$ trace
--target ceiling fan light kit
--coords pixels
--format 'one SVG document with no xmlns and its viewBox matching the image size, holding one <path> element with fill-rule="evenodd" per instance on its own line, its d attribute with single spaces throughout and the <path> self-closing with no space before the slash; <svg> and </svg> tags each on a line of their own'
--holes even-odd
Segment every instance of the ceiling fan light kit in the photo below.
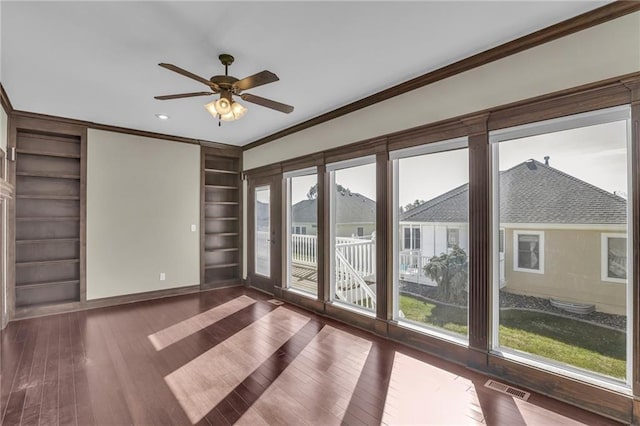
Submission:
<svg viewBox="0 0 640 426">
<path fill-rule="evenodd" d="M 204 106 L 211 115 L 222 121 L 231 121 L 238 120 L 246 114 L 247 108 L 233 99 L 233 96 L 239 96 L 245 101 L 282 112 L 287 114 L 293 111 L 294 107 L 278 102 L 247 93 L 242 93 L 243 91 L 280 80 L 276 74 L 266 70 L 240 80 L 228 74 L 228 68 L 234 61 L 233 55 L 221 54 L 218 58 L 225 67 L 225 75 L 215 75 L 208 80 L 174 65 L 160 62 L 160 66 L 207 85 L 212 92 L 196 92 L 173 95 L 155 96 L 156 100 L 165 100 L 199 96 L 221 95 L 218 99 L 209 103 Z"/>
</svg>

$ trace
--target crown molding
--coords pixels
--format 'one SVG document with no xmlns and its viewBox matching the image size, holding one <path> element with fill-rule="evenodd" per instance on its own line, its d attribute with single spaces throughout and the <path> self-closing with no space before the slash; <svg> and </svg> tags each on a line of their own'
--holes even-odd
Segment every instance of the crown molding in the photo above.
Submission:
<svg viewBox="0 0 640 426">
<path fill-rule="evenodd" d="M 30 112 L 18 110 L 13 110 L 11 114 L 14 117 L 37 119 L 42 120 L 46 120 L 94 129 L 145 137 L 205 146 L 231 150 L 238 150 L 242 148 L 237 146 L 219 142 L 196 139 L 165 134 L 116 126 L 69 118 L 44 114 Z"/>
<path fill-rule="evenodd" d="M 13 111 L 13 107 L 7 94 L 2 84 L 0 82 L 0 102 L 7 115 L 11 114 Z"/>
</svg>

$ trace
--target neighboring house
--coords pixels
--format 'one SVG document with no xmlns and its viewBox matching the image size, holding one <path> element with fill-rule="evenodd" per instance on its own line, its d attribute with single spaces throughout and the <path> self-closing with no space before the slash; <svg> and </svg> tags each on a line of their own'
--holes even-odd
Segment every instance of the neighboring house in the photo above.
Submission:
<svg viewBox="0 0 640 426">
<path fill-rule="evenodd" d="M 358 193 L 342 192 L 336 191 L 335 200 L 335 207 L 336 237 L 361 237 L 366 239 L 370 239 L 375 230 L 376 218 L 376 202 Z M 317 201 L 315 198 L 300 201 L 292 206 L 291 232 L 294 234 L 313 235 L 317 235 Z"/>
<path fill-rule="evenodd" d="M 499 182 L 500 189 L 499 278 L 503 289 L 510 292 L 577 303 L 595 304 L 598 311 L 626 315 L 626 233 L 627 204 L 626 200 L 535 160 L 529 160 L 500 173 Z M 420 250 L 424 259 L 441 253 L 455 243 L 468 252 L 468 185 L 465 184 L 401 214 L 400 228 L 401 268 L 402 273 L 402 249 L 405 254 Z"/>
</svg>

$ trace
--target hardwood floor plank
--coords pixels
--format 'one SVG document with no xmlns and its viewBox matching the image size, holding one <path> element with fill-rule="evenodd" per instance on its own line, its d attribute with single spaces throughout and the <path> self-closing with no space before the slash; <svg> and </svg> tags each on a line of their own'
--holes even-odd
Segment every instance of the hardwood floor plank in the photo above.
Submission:
<svg viewBox="0 0 640 426">
<path fill-rule="evenodd" d="M 106 309 L 88 313 L 85 325 L 85 334 L 86 355 L 90 363 L 86 370 L 88 386 L 91 390 L 90 394 L 91 406 L 96 423 L 102 425 L 130 425 L 134 423 L 123 396 L 121 387 L 116 372 L 116 368 L 109 354 L 106 341 L 103 335 L 101 324 L 106 321 L 110 311 Z"/>
<path fill-rule="evenodd" d="M 252 304 L 200 330 L 181 340 L 180 345 L 173 345 L 166 348 L 159 352 L 160 360 L 161 360 L 159 365 L 161 374 L 165 376 L 191 361 L 242 330 L 272 311 L 276 308 L 274 305 L 260 304 Z"/>
<path fill-rule="evenodd" d="M 322 324 L 316 321 L 309 321 L 278 349 L 241 383 L 222 400 L 218 404 L 215 408 L 222 413 L 225 418 L 231 423 L 235 423 L 260 397 L 288 366 L 315 336 L 319 333 L 322 328 Z M 251 381 L 254 381 L 260 385 L 262 392 L 247 392 L 247 385 L 250 385 Z M 235 411 L 231 412 L 225 408 L 229 406 L 233 407 Z"/>
<path fill-rule="evenodd" d="M 40 413 L 40 404 L 36 405 L 26 406 L 23 409 L 22 418 L 20 424 L 22 426 L 35 426 L 39 425 Z"/>
<path fill-rule="evenodd" d="M 48 340 L 45 366 L 40 415 L 40 424 L 49 425 L 58 425 L 58 407 L 59 403 L 58 399 L 59 395 L 58 391 L 59 371 L 60 349 L 61 325 L 62 315 L 50 317 L 51 328 Z"/>
<path fill-rule="evenodd" d="M 2 334 L 3 341 L 2 342 L 2 381 L 0 384 L 0 424 L 3 421 L 15 379 L 18 373 L 18 367 L 21 361 L 24 351 L 25 345 L 25 341 L 17 341 L 15 338 L 18 328 L 25 326 L 21 323 L 10 323 Z"/>
<path fill-rule="evenodd" d="M 371 346 L 366 340 L 350 335 L 330 326 L 325 326 L 319 329 L 320 325 L 314 323 L 315 330 L 307 326 L 306 345 L 297 345 L 294 341 L 291 346 L 298 348 L 299 352 L 284 370 L 258 400 L 254 402 L 238 423 L 246 424 L 257 415 L 269 423 L 293 423 L 297 417 L 303 417 L 313 424 L 337 424 L 343 420 L 344 409 L 335 410 L 335 405 L 340 397 L 348 400 L 356 387 L 359 375 L 363 368 Z M 340 368 L 331 371 L 331 367 L 350 358 L 354 366 L 359 360 L 360 366 L 355 368 L 355 372 L 346 376 Z M 320 389 L 332 389 L 328 398 L 320 398 Z M 277 409 L 285 399 L 290 409 Z M 300 383 L 299 377 L 309 377 L 313 380 Z M 336 386 L 339 377 L 343 385 Z M 316 335 L 311 334 L 317 330 Z"/>
<path fill-rule="evenodd" d="M 164 378 L 190 419 L 194 424 L 203 417 L 267 358 L 309 321 L 309 318 L 296 313 L 286 308 L 279 307 L 225 341 Z"/>
<path fill-rule="evenodd" d="M 116 373 L 122 394 L 134 424 L 172 425 L 185 423 L 186 418 L 182 412 L 164 403 L 172 398 L 170 391 L 162 382 L 154 365 L 155 352 L 146 337 L 141 339 L 140 333 L 150 334 L 150 326 L 145 318 L 145 312 L 148 304 L 143 304 L 139 308 L 141 312 L 135 313 L 121 307 L 116 308 L 108 318 L 102 331 L 108 346 L 108 350 L 115 367 Z M 134 331 L 130 325 L 135 316 L 138 320 L 138 326 Z"/>
<path fill-rule="evenodd" d="M 158 351 L 163 349 L 170 345 L 179 341 L 198 331 L 203 329 L 236 312 L 256 302 L 246 295 L 242 295 L 237 298 L 223 304 L 217 306 L 181 322 L 173 325 L 148 336 L 153 345 Z"/>
<path fill-rule="evenodd" d="M 76 392 L 73 371 L 73 363 L 71 338 L 70 315 L 68 314 L 61 317 L 61 328 L 59 370 L 58 395 L 58 424 L 65 425 L 77 425 L 76 410 L 76 402 L 75 398 Z"/>
<path fill-rule="evenodd" d="M 85 344 L 82 331 L 86 326 L 86 312 L 79 312 L 70 314 L 71 338 L 72 369 L 75 388 L 76 414 L 78 425 L 87 426 L 91 426 L 95 424 L 95 420 L 92 407 L 90 395 L 91 389 L 89 385 L 86 369 L 87 367 L 87 356 L 85 350 Z"/>
<path fill-rule="evenodd" d="M 566 424 L 610 425 L 615 422 L 534 393 L 527 403 L 483 387 L 487 377 L 479 373 L 288 305 L 277 307 L 267 302 L 266 295 L 239 287 L 10 323 L 1 336 L 2 377 L 0 402 L 3 425 L 196 425 L 200 426 L 240 424 L 255 425 L 292 424 L 298 425 L 443 424 L 535 425 Z M 243 295 L 255 301 L 222 317 L 210 319 L 210 311 Z M 182 336 L 158 351 L 148 337 L 169 328 L 171 339 Z M 193 318 L 209 319 L 197 324 Z"/>
<path fill-rule="evenodd" d="M 41 325 L 41 329 L 38 335 L 30 374 L 25 403 L 25 410 L 37 405 L 38 409 L 30 409 L 31 413 L 38 412 L 39 418 L 39 409 L 42 399 L 42 393 L 44 382 L 48 343 L 50 338 L 52 327 L 50 322 L 46 322 Z"/>
<path fill-rule="evenodd" d="M 16 425 L 20 424 L 21 419 L 22 415 L 24 402 L 27 390 L 23 389 L 11 392 L 2 424 L 11 425 Z"/>
</svg>

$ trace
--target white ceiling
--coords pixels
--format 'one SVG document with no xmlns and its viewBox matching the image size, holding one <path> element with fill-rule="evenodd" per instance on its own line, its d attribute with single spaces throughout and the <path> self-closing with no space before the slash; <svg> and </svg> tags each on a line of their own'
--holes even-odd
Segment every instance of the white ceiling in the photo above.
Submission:
<svg viewBox="0 0 640 426">
<path fill-rule="evenodd" d="M 1 1 L 1 81 L 15 109 L 41 113 L 179 136 L 243 145 L 425 73 L 600 6 L 609 1 L 412 2 L 56 2 Z M 206 78 L 224 72 L 216 56 L 221 53 L 231 53 L 237 61 L 230 67 L 230 74 L 240 78 L 268 69 L 280 77 L 281 81 L 246 91 L 295 106 L 295 111 L 287 115 L 245 102 L 249 110 L 243 119 L 218 126 L 218 122 L 202 107 L 210 98 L 204 97 L 165 101 L 154 100 L 152 96 L 206 90 L 204 85 L 157 66 L 158 62 L 169 62 Z M 172 118 L 162 122 L 155 117 L 155 113 L 166 113 Z"/>
</svg>

